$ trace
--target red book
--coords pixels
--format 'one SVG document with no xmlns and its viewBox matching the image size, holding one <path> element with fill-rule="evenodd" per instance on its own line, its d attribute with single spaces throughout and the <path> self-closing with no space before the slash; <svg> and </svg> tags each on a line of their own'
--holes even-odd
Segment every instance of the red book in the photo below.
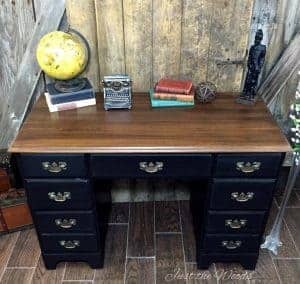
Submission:
<svg viewBox="0 0 300 284">
<path fill-rule="evenodd" d="M 191 91 L 193 84 L 192 86 L 192 81 L 188 80 L 178 80 L 166 79 L 162 79 L 160 80 L 159 80 L 155 87 L 155 92 L 175 93 L 182 94 L 186 94 L 188 95 Z"/>
</svg>

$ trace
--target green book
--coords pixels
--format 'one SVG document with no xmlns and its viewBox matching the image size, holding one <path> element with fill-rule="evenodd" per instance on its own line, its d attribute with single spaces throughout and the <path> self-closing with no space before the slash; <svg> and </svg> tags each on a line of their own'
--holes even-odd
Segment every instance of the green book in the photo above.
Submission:
<svg viewBox="0 0 300 284">
<path fill-rule="evenodd" d="M 151 104 L 152 107 L 189 107 L 194 106 L 194 102 L 185 102 L 174 100 L 166 100 L 154 99 L 153 96 L 154 90 L 150 88 L 149 93 Z"/>
</svg>

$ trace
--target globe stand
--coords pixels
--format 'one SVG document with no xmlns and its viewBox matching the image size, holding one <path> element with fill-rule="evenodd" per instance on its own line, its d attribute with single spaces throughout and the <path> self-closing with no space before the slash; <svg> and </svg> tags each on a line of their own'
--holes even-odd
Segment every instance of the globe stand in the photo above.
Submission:
<svg viewBox="0 0 300 284">
<path fill-rule="evenodd" d="M 59 92 L 65 93 L 72 92 L 76 92 L 81 90 L 84 89 L 87 83 L 85 79 L 83 78 L 73 78 L 75 79 L 65 80 L 56 80 L 54 84 L 54 88 Z"/>
</svg>

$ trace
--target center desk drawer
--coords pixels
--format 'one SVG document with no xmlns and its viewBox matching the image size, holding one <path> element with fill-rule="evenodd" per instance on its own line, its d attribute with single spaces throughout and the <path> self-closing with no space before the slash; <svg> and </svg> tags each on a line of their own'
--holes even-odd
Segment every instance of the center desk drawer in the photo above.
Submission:
<svg viewBox="0 0 300 284">
<path fill-rule="evenodd" d="M 93 204 L 93 198 L 92 194 L 91 185 L 89 181 L 84 179 L 25 179 L 25 186 L 31 208 L 35 210 L 45 210 L 49 209 L 54 210 L 73 210 L 90 209 Z"/>
<path fill-rule="evenodd" d="M 263 210 L 268 209 L 270 203 L 272 199 L 273 190 L 275 185 L 276 180 L 272 179 L 214 179 L 212 183 L 210 202 L 210 209 L 227 210 Z"/>
<path fill-rule="evenodd" d="M 23 177 L 28 178 L 35 177 L 39 178 L 44 177 L 52 177 L 56 178 L 67 177 L 87 177 L 87 169 L 85 161 L 85 156 L 82 154 L 22 154 L 19 159 L 19 163 Z"/>
<path fill-rule="evenodd" d="M 104 155 L 98 154 L 96 155 L 91 155 L 91 168 L 93 177 L 162 177 L 207 177 L 211 175 L 212 160 L 212 156 L 208 154 L 187 154 L 173 155 L 169 154 L 153 155 L 138 154 L 132 155 L 125 154 L 109 155 Z"/>
<path fill-rule="evenodd" d="M 218 155 L 216 163 L 214 176 L 217 177 L 268 177 L 272 178 L 277 176 L 280 165 L 282 158 L 282 153 L 276 153 L 262 154 L 254 153 L 252 154 L 222 154 Z"/>
</svg>

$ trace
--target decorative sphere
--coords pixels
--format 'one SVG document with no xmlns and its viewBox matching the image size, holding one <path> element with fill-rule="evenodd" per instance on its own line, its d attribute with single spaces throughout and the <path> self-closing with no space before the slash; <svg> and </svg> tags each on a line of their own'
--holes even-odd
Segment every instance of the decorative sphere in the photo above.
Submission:
<svg viewBox="0 0 300 284">
<path fill-rule="evenodd" d="M 195 94 L 196 92 L 196 98 L 202 103 L 208 103 L 213 101 L 216 97 L 216 93 L 217 89 L 215 85 L 213 83 L 209 82 L 200 82 L 196 87 Z"/>
<path fill-rule="evenodd" d="M 86 45 L 80 37 L 74 34 L 64 32 L 60 31 L 55 31 L 49 33 L 42 37 L 37 46 L 36 55 L 38 63 L 42 70 L 50 77 L 60 80 L 66 80 L 71 79 L 83 72 L 86 67 L 88 60 L 88 53 Z"/>
</svg>

